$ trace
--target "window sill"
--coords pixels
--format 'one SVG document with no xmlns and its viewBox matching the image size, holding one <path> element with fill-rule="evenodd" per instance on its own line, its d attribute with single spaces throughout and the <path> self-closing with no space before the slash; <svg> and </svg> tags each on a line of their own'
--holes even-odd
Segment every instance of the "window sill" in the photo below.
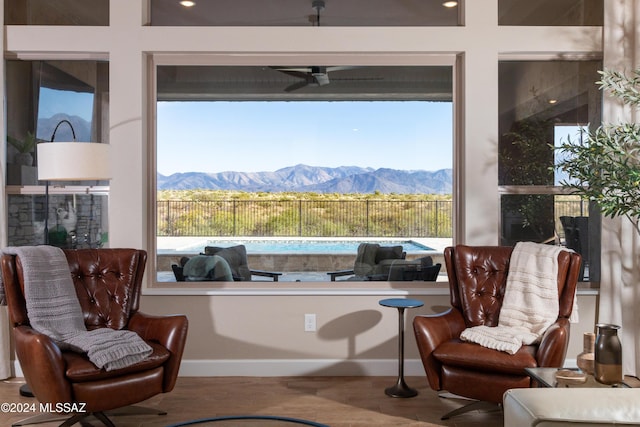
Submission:
<svg viewBox="0 0 640 427">
<path fill-rule="evenodd" d="M 311 295 L 330 296 L 361 296 L 372 295 L 393 296 L 416 295 L 449 295 L 448 283 L 444 280 L 436 282 L 307 282 L 207 282 L 200 284 L 193 282 L 178 287 L 175 282 L 171 283 L 157 283 L 151 287 L 143 288 L 142 295 L 165 296 L 210 296 L 215 295 L 238 296 L 307 296 Z M 577 295 L 582 296 L 599 294 L 599 289 L 592 284 L 586 283 L 579 283 Z"/>
</svg>

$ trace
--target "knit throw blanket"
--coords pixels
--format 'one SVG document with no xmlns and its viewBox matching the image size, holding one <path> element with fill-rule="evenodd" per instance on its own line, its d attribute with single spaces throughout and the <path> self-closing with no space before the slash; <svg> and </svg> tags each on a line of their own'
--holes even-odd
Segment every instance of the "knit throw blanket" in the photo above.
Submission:
<svg viewBox="0 0 640 427">
<path fill-rule="evenodd" d="M 557 320 L 559 308 L 557 280 L 558 268 L 558 255 L 563 248 L 529 242 L 518 242 L 511 255 L 504 298 L 496 327 L 478 326 L 465 329 L 460 336 L 462 340 L 477 343 L 483 346 L 512 354 L 516 353 L 522 345 L 528 345 L 537 342 L 548 328 Z"/>
<path fill-rule="evenodd" d="M 84 322 L 83 313 L 72 280 L 67 260 L 62 250 L 51 246 L 6 247 L 3 253 L 16 255 L 20 258 L 24 275 L 24 292 L 28 317 L 33 329 L 48 336 L 61 348 L 87 354 L 89 360 L 98 367 L 109 371 L 125 367 L 137 363 L 151 354 L 152 348 L 147 344 L 133 331 L 104 328 L 87 331 Z"/>
</svg>

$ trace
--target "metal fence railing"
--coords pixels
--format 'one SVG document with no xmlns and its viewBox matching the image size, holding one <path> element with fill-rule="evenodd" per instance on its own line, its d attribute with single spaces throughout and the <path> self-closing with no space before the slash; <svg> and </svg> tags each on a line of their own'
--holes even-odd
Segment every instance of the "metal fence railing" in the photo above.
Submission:
<svg viewBox="0 0 640 427">
<path fill-rule="evenodd" d="M 452 200 L 411 201 L 373 200 L 179 200 L 163 200 L 157 202 L 157 236 L 214 236 L 319 237 L 452 237 L 453 223 Z M 553 207 L 556 227 L 562 234 L 559 217 L 588 215 L 588 202 L 578 200 L 556 200 Z"/>
<path fill-rule="evenodd" d="M 274 236 L 329 237 L 452 237 L 452 202 L 448 200 L 420 201 L 353 200 L 218 200 L 195 201 L 166 200 L 157 202 L 157 236 Z"/>
</svg>

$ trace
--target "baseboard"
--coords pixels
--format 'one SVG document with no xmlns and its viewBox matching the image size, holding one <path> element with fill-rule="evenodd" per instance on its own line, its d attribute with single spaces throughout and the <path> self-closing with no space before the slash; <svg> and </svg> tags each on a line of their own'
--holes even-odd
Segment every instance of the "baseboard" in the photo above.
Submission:
<svg viewBox="0 0 640 427">
<path fill-rule="evenodd" d="M 398 376 L 398 361 L 389 359 L 360 359 L 356 360 L 310 359 L 301 360 L 279 359 L 243 359 L 241 360 L 183 360 L 181 365 L 180 376 L 188 377 L 195 376 Z M 424 368 L 420 359 L 407 359 L 404 364 L 404 376 L 425 376 Z M 575 359 L 566 359 L 564 367 L 569 368 L 577 367 Z"/>
<path fill-rule="evenodd" d="M 293 360 L 289 359 L 244 359 L 242 360 L 183 360 L 179 375 L 187 377 L 196 376 L 397 376 L 398 368 L 398 360 L 376 359 L 372 360 L 316 359 Z M 404 371 L 405 376 L 425 376 L 424 369 L 419 359 L 405 360 Z"/>
<path fill-rule="evenodd" d="M 280 359 L 197 360 L 190 359 L 183 359 L 180 370 L 179 376 L 187 377 L 202 376 L 396 376 L 398 372 L 398 361 L 387 359 L 361 359 L 355 360 L 333 359 L 306 359 L 302 360 Z M 419 359 L 407 359 L 404 364 L 404 376 L 425 376 L 424 367 Z M 13 361 L 13 369 L 16 377 L 23 377 L 20 365 L 17 361 Z M 564 367 L 573 368 L 577 367 L 575 359 L 566 359 Z"/>
</svg>

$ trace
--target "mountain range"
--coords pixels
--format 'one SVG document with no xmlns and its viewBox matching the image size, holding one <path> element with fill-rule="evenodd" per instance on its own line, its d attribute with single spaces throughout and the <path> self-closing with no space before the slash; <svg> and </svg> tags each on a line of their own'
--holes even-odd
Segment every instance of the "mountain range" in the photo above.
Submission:
<svg viewBox="0 0 640 427">
<path fill-rule="evenodd" d="M 232 190 L 252 192 L 282 192 L 353 193 L 370 193 L 425 194 L 450 194 L 452 190 L 452 170 L 425 171 L 421 170 L 410 171 L 385 168 L 376 169 L 353 166 L 327 167 L 318 167 L 301 164 L 284 168 L 271 172 L 241 172 L 231 171 L 215 173 L 193 172 L 175 173 L 168 176 L 157 174 L 157 190 L 191 190 L 195 189 L 216 190 Z"/>
<path fill-rule="evenodd" d="M 44 140 L 49 141 L 57 125 L 60 124 L 60 121 L 66 119 L 72 124 L 76 137 L 76 141 L 92 141 L 91 136 L 91 123 L 78 116 L 70 116 L 66 114 L 55 114 L 54 116 L 47 118 L 38 118 L 38 136 Z M 68 125 L 64 124 L 57 129 L 55 140 L 58 141 L 73 141 L 71 129 Z"/>
</svg>

